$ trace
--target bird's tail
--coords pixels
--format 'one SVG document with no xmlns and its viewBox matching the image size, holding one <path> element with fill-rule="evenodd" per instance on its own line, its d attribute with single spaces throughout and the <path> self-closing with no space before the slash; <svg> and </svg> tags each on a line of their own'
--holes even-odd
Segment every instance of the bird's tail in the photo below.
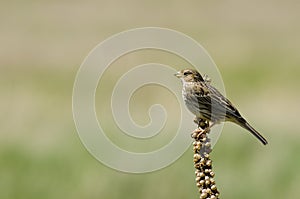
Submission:
<svg viewBox="0 0 300 199">
<path fill-rule="evenodd" d="M 258 132 L 245 120 L 243 118 L 243 121 L 240 121 L 236 123 L 238 124 L 242 127 L 246 129 L 250 132 L 265 145 L 268 143 L 266 139 Z"/>
</svg>

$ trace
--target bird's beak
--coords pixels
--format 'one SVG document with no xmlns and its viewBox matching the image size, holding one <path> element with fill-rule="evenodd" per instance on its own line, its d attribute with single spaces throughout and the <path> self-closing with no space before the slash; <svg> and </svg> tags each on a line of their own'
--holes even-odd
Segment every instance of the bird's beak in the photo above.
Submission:
<svg viewBox="0 0 300 199">
<path fill-rule="evenodd" d="M 181 72 L 178 72 L 173 75 L 177 77 L 177 78 L 181 78 L 183 76 L 179 73 Z"/>
</svg>

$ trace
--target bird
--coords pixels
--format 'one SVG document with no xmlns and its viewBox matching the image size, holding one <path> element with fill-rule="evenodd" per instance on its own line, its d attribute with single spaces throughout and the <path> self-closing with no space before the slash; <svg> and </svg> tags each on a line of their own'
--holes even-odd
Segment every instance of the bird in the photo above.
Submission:
<svg viewBox="0 0 300 199">
<path fill-rule="evenodd" d="M 193 69 L 183 69 L 174 74 L 176 77 L 180 78 L 183 86 L 182 91 L 182 96 L 186 106 L 190 112 L 196 116 L 194 122 L 198 124 L 198 128 L 200 126 L 200 122 L 208 122 L 208 130 L 216 124 L 229 121 L 234 123 L 249 131 L 251 133 L 265 145 L 269 142 L 257 131 L 253 128 L 239 112 L 231 102 L 218 91 L 215 87 L 211 85 L 211 79 L 207 76 L 202 76 L 197 70 Z"/>
</svg>

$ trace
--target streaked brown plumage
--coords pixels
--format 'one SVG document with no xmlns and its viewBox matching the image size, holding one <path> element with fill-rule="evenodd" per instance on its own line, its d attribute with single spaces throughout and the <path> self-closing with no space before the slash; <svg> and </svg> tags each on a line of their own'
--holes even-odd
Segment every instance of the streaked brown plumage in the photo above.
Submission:
<svg viewBox="0 0 300 199">
<path fill-rule="evenodd" d="M 246 129 L 250 132 L 257 138 L 265 145 L 267 144 L 266 139 L 255 130 L 241 115 L 238 111 L 229 100 L 222 95 L 217 89 L 210 84 L 210 80 L 201 76 L 196 70 L 190 69 L 185 69 L 178 72 L 174 75 L 180 78 L 183 84 L 182 95 L 184 100 L 187 107 L 196 117 L 195 122 L 198 123 L 202 120 L 207 121 L 211 123 L 210 127 L 221 122 L 229 121 L 233 122 Z"/>
</svg>

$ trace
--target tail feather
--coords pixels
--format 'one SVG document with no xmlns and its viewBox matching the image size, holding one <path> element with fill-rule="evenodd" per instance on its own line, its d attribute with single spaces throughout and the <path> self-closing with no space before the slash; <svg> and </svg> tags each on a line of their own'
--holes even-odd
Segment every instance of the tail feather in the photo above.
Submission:
<svg viewBox="0 0 300 199">
<path fill-rule="evenodd" d="M 243 118 L 243 121 L 240 121 L 236 123 L 238 124 L 242 127 L 246 129 L 250 132 L 265 145 L 268 144 L 267 140 L 257 131 L 246 121 Z"/>
</svg>

